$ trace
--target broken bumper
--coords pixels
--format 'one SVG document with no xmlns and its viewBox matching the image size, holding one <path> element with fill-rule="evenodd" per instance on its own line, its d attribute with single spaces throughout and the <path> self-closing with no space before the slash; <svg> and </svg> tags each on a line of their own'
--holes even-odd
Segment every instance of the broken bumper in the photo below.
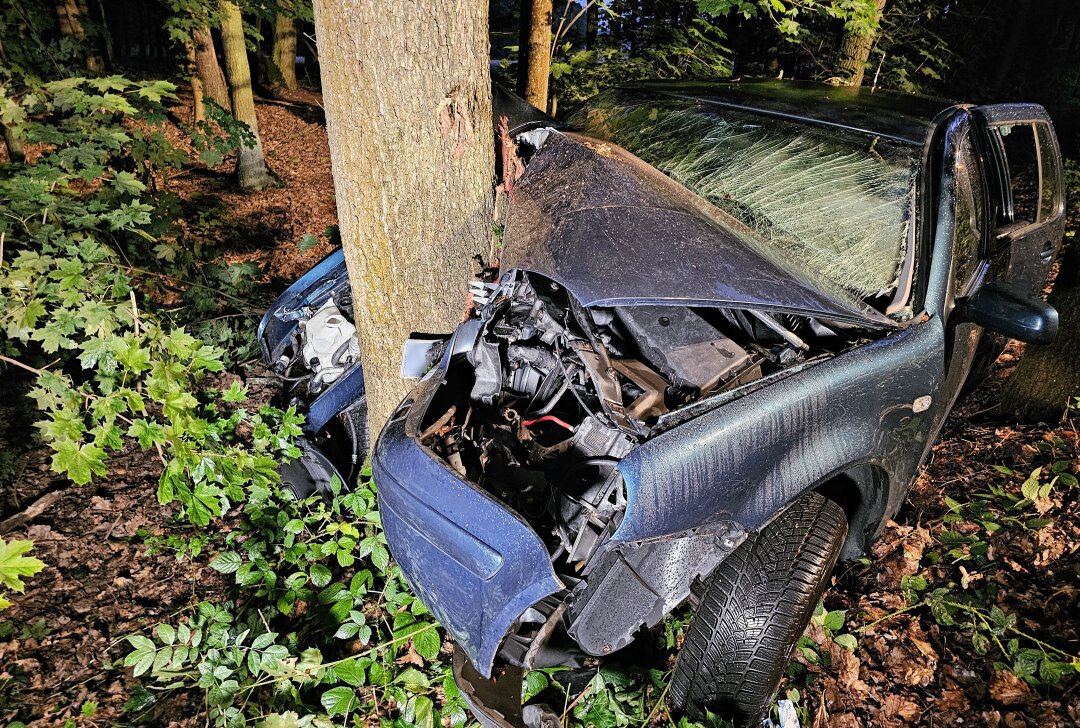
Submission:
<svg viewBox="0 0 1080 728">
<path fill-rule="evenodd" d="M 399 413 L 385 427 L 376 445 L 372 460 L 383 525 L 391 549 L 410 586 L 453 637 L 482 676 L 489 677 L 498 648 L 518 617 L 538 601 L 564 588 L 551 567 L 546 547 L 537 535 L 519 516 L 436 459 L 414 436 L 419 413 L 408 410 Z M 442 380 L 430 377 L 418 387 L 415 411 L 425 409 L 424 389 L 430 390 Z"/>
</svg>

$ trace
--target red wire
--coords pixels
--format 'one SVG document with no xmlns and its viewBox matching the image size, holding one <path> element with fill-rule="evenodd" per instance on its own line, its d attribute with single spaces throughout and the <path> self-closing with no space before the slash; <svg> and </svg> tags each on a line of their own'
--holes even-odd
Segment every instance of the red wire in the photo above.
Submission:
<svg viewBox="0 0 1080 728">
<path fill-rule="evenodd" d="M 552 422 L 572 432 L 575 431 L 573 427 L 559 418 L 551 415 L 547 415 L 534 419 L 521 422 L 526 427 L 530 427 L 541 422 Z"/>
</svg>

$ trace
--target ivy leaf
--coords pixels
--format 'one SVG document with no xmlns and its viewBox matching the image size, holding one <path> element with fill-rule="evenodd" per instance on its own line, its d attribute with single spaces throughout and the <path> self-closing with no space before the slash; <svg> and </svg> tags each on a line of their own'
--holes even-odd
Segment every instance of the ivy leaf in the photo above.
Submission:
<svg viewBox="0 0 1080 728">
<path fill-rule="evenodd" d="M 310 234 L 305 234 L 297 244 L 297 248 L 299 252 L 303 253 L 308 251 L 315 247 L 319 242 L 317 236 Z"/>
<path fill-rule="evenodd" d="M 34 576 L 44 568 L 44 563 L 33 557 L 23 556 L 33 548 L 33 542 L 25 540 L 14 540 L 8 542 L 0 538 L 0 583 L 7 588 L 20 593 L 24 592 L 24 585 L 21 578 Z"/>
<path fill-rule="evenodd" d="M 71 441 L 61 441 L 56 444 L 56 451 L 53 457 L 51 467 L 56 473 L 66 474 L 74 482 L 79 485 L 84 485 L 90 481 L 94 475 L 102 476 L 106 475 L 106 469 L 104 465 L 104 450 L 92 444 L 84 444 L 80 445 Z"/>
</svg>

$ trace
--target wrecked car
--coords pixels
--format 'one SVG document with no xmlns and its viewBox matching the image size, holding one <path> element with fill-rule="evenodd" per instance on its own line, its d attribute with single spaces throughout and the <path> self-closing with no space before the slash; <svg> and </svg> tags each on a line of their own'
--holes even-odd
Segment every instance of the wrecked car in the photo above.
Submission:
<svg viewBox="0 0 1080 728">
<path fill-rule="evenodd" d="M 473 285 L 474 314 L 449 337 L 412 340 L 406 348 L 407 373 L 423 377 L 387 423 L 371 454 L 386 536 L 405 577 L 456 641 L 454 674 L 469 705 L 484 725 L 542 724 L 543 710 L 520 704 L 524 669 L 590 665 L 621 650 L 688 600 L 695 611 L 671 677 L 668 700 L 694 718 L 709 711 L 748 726 L 761 719 L 837 560 L 863 555 L 899 507 L 968 376 L 985 369 L 1009 338 L 1045 344 L 1057 333 L 1057 314 L 1039 298 L 1064 230 L 1061 156 L 1049 117 L 1035 105 L 978 106 L 803 82 L 746 81 L 726 83 L 639 83 L 605 91 L 558 123 L 498 93 L 524 171 L 508 200 L 498 278 Z M 331 256 L 287 291 L 263 321 L 264 355 L 308 410 L 306 453 L 283 476 L 303 496 L 337 473 L 350 479 L 367 452 L 362 377 L 342 257 Z"/>
</svg>

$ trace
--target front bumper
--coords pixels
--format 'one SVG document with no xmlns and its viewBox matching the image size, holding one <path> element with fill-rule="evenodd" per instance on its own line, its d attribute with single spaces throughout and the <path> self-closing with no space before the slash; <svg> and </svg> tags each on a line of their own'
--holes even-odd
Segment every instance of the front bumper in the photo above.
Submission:
<svg viewBox="0 0 1080 728">
<path fill-rule="evenodd" d="M 490 678 L 495 655 L 515 621 L 536 602 L 565 588 L 553 571 L 545 545 L 521 517 L 451 469 L 417 441 L 418 422 L 445 369 L 446 359 L 414 390 L 415 405 L 399 412 L 385 427 L 375 447 L 372 462 L 384 529 L 392 552 L 410 586 L 461 647 L 481 675 Z"/>
</svg>

